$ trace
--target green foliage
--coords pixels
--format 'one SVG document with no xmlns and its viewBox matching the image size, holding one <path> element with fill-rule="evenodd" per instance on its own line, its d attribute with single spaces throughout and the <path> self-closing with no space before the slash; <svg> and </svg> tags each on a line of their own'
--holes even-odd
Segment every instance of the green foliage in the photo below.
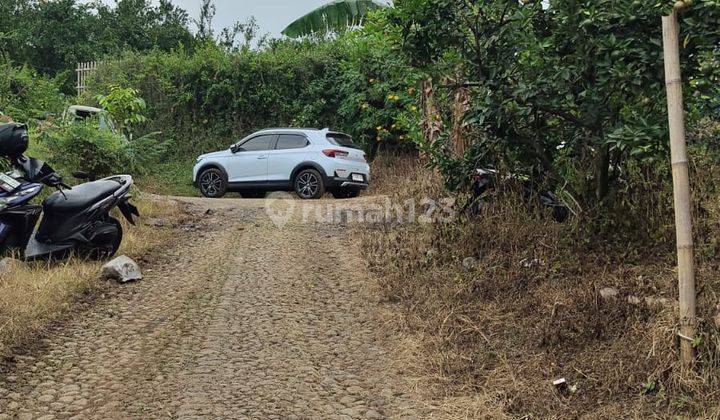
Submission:
<svg viewBox="0 0 720 420">
<path fill-rule="evenodd" d="M 370 11 L 382 8 L 387 6 L 372 0 L 335 0 L 313 10 L 307 14 L 294 21 L 283 30 L 282 34 L 292 38 L 296 38 L 316 34 L 324 34 L 328 32 L 342 32 L 350 27 L 360 25 Z"/>
<path fill-rule="evenodd" d="M 172 148 L 173 143 L 171 139 L 164 138 L 161 132 L 151 132 L 139 137 L 133 138 L 128 145 L 127 152 L 130 156 L 132 165 L 129 169 L 132 173 L 143 174 L 151 172 L 155 166 L 164 159 Z M 127 168 L 124 172 L 128 172 Z"/>
<path fill-rule="evenodd" d="M 395 118 L 411 106 L 413 94 L 409 88 L 414 79 L 411 69 L 399 66 L 402 62 L 397 57 L 398 47 L 377 48 L 379 36 L 358 31 L 330 42 L 294 41 L 279 41 L 260 51 L 244 49 L 232 52 L 210 44 L 195 51 L 179 51 L 170 53 L 155 51 L 148 54 L 126 53 L 121 58 L 101 68 L 90 86 L 91 92 L 106 92 L 113 86 L 130 86 L 146 100 L 148 121 L 144 128 L 150 131 L 160 131 L 173 140 L 173 153 L 179 158 L 228 147 L 231 143 L 258 129 L 277 126 L 326 127 L 348 132 L 362 143 L 375 144 L 378 136 L 392 144 L 406 134 Z M 379 133 L 378 125 L 389 131 Z"/>
<path fill-rule="evenodd" d="M 51 115 L 58 115 L 62 112 L 66 98 L 59 90 L 57 81 L 51 78 L 40 76 L 27 66 L 19 67 L 13 67 L 6 61 L 0 59 L 0 110 L 17 121 L 26 122 L 36 119 L 43 119 Z"/>
<path fill-rule="evenodd" d="M 472 102 L 464 122 L 474 133 L 473 144 L 466 157 L 449 157 L 444 146 L 434 145 L 428 151 L 433 161 L 455 184 L 476 165 L 496 165 L 531 176 L 549 177 L 586 204 L 604 200 L 613 184 L 623 177 L 623 167 L 632 161 L 664 161 L 667 151 L 666 118 L 662 58 L 660 17 L 670 10 L 671 3 L 611 0 L 554 0 L 546 7 L 535 1 L 497 0 L 472 4 L 461 0 L 406 0 L 397 2 L 391 20 L 402 30 L 402 47 L 415 65 L 424 68 L 438 83 L 452 89 L 445 76 L 460 73 L 462 82 L 471 90 Z M 682 16 L 684 74 L 695 80 L 702 68 L 710 72 L 720 36 L 716 23 L 720 17 L 720 9 L 716 1 L 699 1 Z M 713 96 L 699 91 L 687 97 L 690 108 L 697 108 L 696 100 Z M 448 127 L 447 115 L 442 115 Z"/>
<path fill-rule="evenodd" d="M 180 157 L 226 147 L 253 130 L 270 126 L 295 125 L 335 125 L 337 118 L 333 111 L 337 106 L 336 100 L 325 93 L 330 90 L 329 81 L 323 77 L 336 71 L 337 61 L 333 51 L 321 48 L 311 52 L 309 46 L 296 48 L 280 45 L 268 52 L 242 51 L 230 54 L 225 50 L 209 44 L 194 52 L 182 51 L 167 53 L 156 51 L 146 54 L 127 53 L 121 58 L 101 69 L 91 87 L 92 92 L 106 92 L 111 85 L 130 86 L 138 90 L 147 103 L 148 131 L 161 131 L 174 140 L 174 151 Z"/>
<path fill-rule="evenodd" d="M 125 49 L 144 51 L 158 48 L 164 50 L 193 47 L 194 39 L 188 27 L 189 23 L 188 13 L 174 5 L 170 0 L 161 0 L 156 7 L 148 0 L 118 0 L 114 8 L 101 2 L 81 2 L 76 0 L 39 1 L 29 0 L 0 1 L 0 14 L 5 17 L 0 24 L 0 48 L 13 62 L 26 64 L 43 74 L 59 74 L 65 72 L 66 89 L 70 92 L 76 62 L 98 60 L 109 54 L 116 54 Z"/>
<path fill-rule="evenodd" d="M 38 143 L 33 154 L 40 155 L 59 168 L 66 174 L 76 170 L 85 171 L 97 177 L 102 177 L 120 173 L 127 173 L 136 175 L 145 173 L 164 158 L 165 154 L 170 146 L 170 142 L 159 140 L 159 133 L 150 133 L 130 141 L 122 135 L 108 130 L 101 130 L 96 122 L 89 120 L 84 122 L 65 125 L 48 127 L 38 134 L 34 140 Z"/>
<path fill-rule="evenodd" d="M 142 114 L 146 108 L 146 103 L 142 98 L 138 96 L 138 90 L 131 88 L 122 88 L 119 86 L 114 85 L 110 87 L 108 95 L 97 95 L 96 99 L 103 109 L 108 111 L 115 121 L 119 122 L 120 128 L 128 134 L 131 129 L 135 126 L 146 122 L 147 118 Z"/>
<path fill-rule="evenodd" d="M 2 34 L 15 34 L 24 39 L 38 38 L 38 45 L 57 44 L 52 54 L 25 50 L 24 40 L 9 53 L 12 59 L 31 63 L 49 73 L 74 68 L 74 63 L 116 53 L 116 59 L 107 60 L 92 82 L 88 99 L 93 98 L 111 113 L 127 134 L 132 130 L 138 134 L 163 132 L 176 156 L 183 157 L 221 148 L 257 129 L 273 126 L 299 126 L 326 127 L 349 132 L 373 152 L 380 143 L 393 147 L 399 142 L 406 141 L 415 121 L 400 118 L 415 111 L 417 71 L 406 65 L 400 47 L 400 32 L 385 36 L 382 32 L 395 29 L 386 21 L 387 9 L 378 10 L 367 18 L 367 29 L 349 32 L 331 41 L 257 41 L 258 28 L 253 19 L 222 32 L 217 40 L 211 28 L 215 10 L 212 1 L 204 1 L 198 25 L 203 29 L 191 41 L 172 44 L 168 40 L 181 39 L 189 20 L 185 12 L 162 0 L 157 8 L 144 0 L 121 0 L 115 8 L 66 0 L 44 4 L 23 0 L 12 6 L 3 3 L 2 7 L 19 16 L 15 23 L 3 22 Z M 46 40 L 36 24 L 20 24 L 45 15 L 51 37 Z M 43 79 L 68 89 L 72 73 L 63 73 L 54 80 Z M 32 107 L 13 98 L 7 103 L 18 103 L 26 115 Z M 58 29 L 50 15 L 62 17 L 67 24 Z M 52 112 L 59 113 L 63 107 L 55 104 Z M 251 42 L 263 46 L 258 49 L 250 48 Z"/>
<path fill-rule="evenodd" d="M 99 177 L 128 172 L 133 164 L 129 142 L 121 135 L 105 130 L 100 130 L 94 123 L 76 123 L 44 131 L 40 139 L 42 148 L 45 152 L 47 160 L 68 172 L 76 170 L 84 171 Z"/>
<path fill-rule="evenodd" d="M 411 133 L 418 128 L 417 117 L 419 95 L 416 87 L 419 83 L 422 73 L 416 68 L 411 67 L 401 50 L 400 33 L 387 21 L 387 13 L 384 11 L 369 18 L 364 28 L 348 34 L 337 41 L 345 52 L 341 65 L 342 74 L 337 85 L 338 95 L 343 98 L 339 112 L 343 116 L 348 131 L 368 145 L 373 154 L 380 145 L 385 144 L 393 148 L 410 149 L 414 147 L 410 139 Z"/>
</svg>

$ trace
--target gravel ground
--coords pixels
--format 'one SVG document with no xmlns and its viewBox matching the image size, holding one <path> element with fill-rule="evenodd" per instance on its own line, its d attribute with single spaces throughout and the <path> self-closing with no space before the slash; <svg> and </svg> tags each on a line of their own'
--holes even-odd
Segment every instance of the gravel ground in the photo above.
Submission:
<svg viewBox="0 0 720 420">
<path fill-rule="evenodd" d="M 178 230 L 177 243 L 146 268 L 144 281 L 117 288 L 115 293 L 59 326 L 35 348 L 4 362 L 0 376 L 0 418 L 366 418 L 430 417 L 414 395 L 402 375 L 402 362 L 393 350 L 394 332 L 384 327 L 379 315 L 384 310 L 372 293 L 372 285 L 358 249 L 343 226 L 302 222 L 296 217 L 280 228 L 267 217 L 261 200 L 208 200 L 186 199 L 199 213 L 212 208 L 202 227 Z"/>
</svg>

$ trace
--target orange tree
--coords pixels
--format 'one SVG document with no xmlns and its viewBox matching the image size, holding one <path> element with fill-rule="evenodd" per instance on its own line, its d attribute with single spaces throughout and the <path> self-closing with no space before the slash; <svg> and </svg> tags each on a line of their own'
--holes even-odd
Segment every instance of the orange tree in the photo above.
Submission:
<svg viewBox="0 0 720 420">
<path fill-rule="evenodd" d="M 585 204 L 598 203 L 606 198 L 628 161 L 666 159 L 666 119 L 660 17 L 672 10 L 672 3 L 617 0 L 552 0 L 548 2 L 505 0 L 476 1 L 466 0 L 398 0 L 393 11 L 393 23 L 402 28 L 403 48 L 415 64 L 439 79 L 451 68 L 463 76 L 461 84 L 471 89 L 472 101 L 465 123 L 473 127 L 473 145 L 465 156 L 456 159 L 435 148 L 429 151 L 434 163 L 446 174 L 451 186 L 459 186 L 470 167 L 479 164 L 503 164 L 512 170 L 561 182 Z M 720 2 L 716 0 L 698 1 L 683 14 L 684 74 L 693 80 L 695 89 L 712 88 L 706 82 L 716 70 L 710 65 L 719 41 Z M 690 104 L 712 95 L 694 94 L 688 97 Z"/>
</svg>

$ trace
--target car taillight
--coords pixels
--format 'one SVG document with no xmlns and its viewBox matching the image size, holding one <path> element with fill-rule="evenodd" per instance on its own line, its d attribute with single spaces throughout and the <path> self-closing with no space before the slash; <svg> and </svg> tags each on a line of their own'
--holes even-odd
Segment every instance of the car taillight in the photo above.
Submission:
<svg viewBox="0 0 720 420">
<path fill-rule="evenodd" d="M 339 157 L 345 157 L 349 155 L 349 153 L 345 151 L 336 149 L 325 149 L 321 152 L 327 156 L 332 158 Z"/>
</svg>

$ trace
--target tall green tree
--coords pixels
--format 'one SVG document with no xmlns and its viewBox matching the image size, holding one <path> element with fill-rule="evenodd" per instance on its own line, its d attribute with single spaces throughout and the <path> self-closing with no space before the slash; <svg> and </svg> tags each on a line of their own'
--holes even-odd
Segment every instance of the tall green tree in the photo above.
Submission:
<svg viewBox="0 0 720 420">
<path fill-rule="evenodd" d="M 445 88 L 452 89 L 458 84 L 471 89 L 472 101 L 465 122 L 474 128 L 474 146 L 465 158 L 453 160 L 437 149 L 432 152 L 437 164 L 445 168 L 448 175 L 456 184 L 469 168 L 484 160 L 485 164 L 502 162 L 512 170 L 547 175 L 564 184 L 588 203 L 603 200 L 626 162 L 663 157 L 666 150 L 666 133 L 660 18 L 672 8 L 671 2 L 655 4 L 651 2 L 611 0 L 550 0 L 549 7 L 538 1 L 495 0 L 483 2 L 464 0 L 399 0 L 394 10 L 395 22 L 403 29 L 403 46 L 415 64 L 424 68 Z M 716 0 L 697 1 L 683 16 L 684 59 L 685 75 L 691 78 L 698 74 L 699 59 L 717 49 L 720 6 Z M 460 73 L 460 83 L 443 83 L 443 76 Z"/>
<path fill-rule="evenodd" d="M 168 50 L 181 46 L 191 48 L 195 40 L 189 29 L 189 19 L 186 11 L 172 4 L 170 0 L 161 0 L 156 7 L 148 0 L 119 0 L 112 6 L 99 2 L 89 3 L 72 0 L 38 1 L 30 0 L 0 1 L 0 12 L 5 17 L 0 24 L 0 46 L 2 53 L 14 63 L 28 65 L 41 73 L 54 75 L 66 71 L 71 73 L 77 62 L 100 59 L 109 54 L 116 54 L 125 49 L 144 51 L 156 48 Z"/>
<path fill-rule="evenodd" d="M 143 51 L 158 48 L 162 50 L 170 50 L 179 46 L 190 47 L 193 40 L 193 36 L 188 29 L 190 20 L 186 11 L 174 5 L 168 0 L 161 0 L 156 8 L 149 0 L 117 0 L 114 7 L 98 4 L 97 8 L 100 19 L 104 24 L 103 40 L 109 50 L 127 48 L 138 51 Z"/>
</svg>

